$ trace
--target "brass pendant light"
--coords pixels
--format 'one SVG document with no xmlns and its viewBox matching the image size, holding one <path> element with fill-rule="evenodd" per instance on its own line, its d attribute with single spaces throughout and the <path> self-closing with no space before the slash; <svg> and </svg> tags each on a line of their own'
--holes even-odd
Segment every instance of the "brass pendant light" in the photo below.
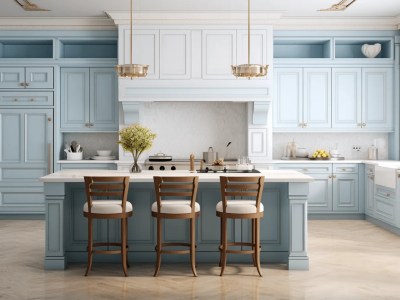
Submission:
<svg viewBox="0 0 400 300">
<path fill-rule="evenodd" d="M 262 77 L 267 75 L 268 65 L 250 64 L 250 0 L 248 0 L 248 63 L 246 64 L 239 65 L 235 66 L 231 65 L 233 75 L 237 77 L 247 77 L 248 79 L 258 77 Z"/>
<path fill-rule="evenodd" d="M 133 21 L 133 3 L 132 5 L 133 0 L 130 0 L 130 64 L 118 65 L 115 67 L 117 71 L 119 77 L 133 78 L 146 77 L 149 65 L 136 64 L 132 64 L 133 49 L 132 45 L 133 35 L 132 25 Z"/>
</svg>

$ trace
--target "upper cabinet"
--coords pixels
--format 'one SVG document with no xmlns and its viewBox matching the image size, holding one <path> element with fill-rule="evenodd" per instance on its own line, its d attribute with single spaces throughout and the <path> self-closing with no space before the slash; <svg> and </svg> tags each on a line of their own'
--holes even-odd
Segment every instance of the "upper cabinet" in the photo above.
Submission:
<svg viewBox="0 0 400 300">
<path fill-rule="evenodd" d="M 333 117 L 332 128 L 355 130 L 370 131 L 393 131 L 393 96 L 392 92 L 393 88 L 393 68 L 332 68 L 333 78 Z"/>
<path fill-rule="evenodd" d="M 54 82 L 53 67 L 0 67 L 0 88 L 3 89 L 52 89 L 54 85 L 53 82 Z"/>
<path fill-rule="evenodd" d="M 283 128 L 281 129 L 296 130 L 306 128 L 312 129 L 319 128 L 331 128 L 331 68 L 275 68 L 274 80 L 274 116 L 273 120 L 275 129 Z"/>
<path fill-rule="evenodd" d="M 248 36 L 244 26 L 214 26 L 208 25 L 200 26 L 178 25 L 170 26 L 160 25 L 158 29 L 145 29 L 155 27 L 142 25 L 133 29 L 133 39 L 132 60 L 134 64 L 144 64 L 149 65 L 148 74 L 145 78 L 133 81 L 128 78 L 122 78 L 118 80 L 120 101 L 224 101 L 266 101 L 272 97 L 270 88 L 272 73 L 266 77 L 249 80 L 233 76 L 231 66 L 248 63 L 247 42 Z M 269 64 L 272 70 L 272 28 L 268 26 L 255 26 L 251 33 L 251 45 L 250 62 L 256 64 Z M 129 64 L 131 55 L 130 46 L 130 27 L 125 25 L 119 25 L 119 64 Z"/>
<path fill-rule="evenodd" d="M 319 131 L 379 131 L 388 132 L 393 131 L 393 67 L 377 68 L 275 68 L 274 83 L 274 130 L 279 131 L 302 131 L 306 130 Z"/>
<path fill-rule="evenodd" d="M 113 68 L 61 68 L 61 131 L 68 131 L 90 132 L 97 131 L 118 131 L 118 110 L 116 88 L 116 75 Z"/>
</svg>

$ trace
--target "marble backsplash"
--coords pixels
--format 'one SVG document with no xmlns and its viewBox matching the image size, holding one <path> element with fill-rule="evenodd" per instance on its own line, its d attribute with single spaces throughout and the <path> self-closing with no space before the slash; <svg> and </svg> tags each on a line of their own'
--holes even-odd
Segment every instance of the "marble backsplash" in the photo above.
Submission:
<svg viewBox="0 0 400 300">
<path fill-rule="evenodd" d="M 333 149 L 337 146 L 339 153 L 347 159 L 368 159 L 368 147 L 372 145 L 375 139 L 378 147 L 378 159 L 388 159 L 388 134 L 384 133 L 324 133 L 273 133 L 273 159 L 279 159 L 283 156 L 284 150 L 288 142 L 295 141 L 297 146 L 306 148 L 309 153 L 321 148 L 327 150 Z M 361 151 L 356 151 L 352 150 L 353 146 L 357 146 L 361 147 Z"/>
<path fill-rule="evenodd" d="M 156 153 L 161 152 L 171 155 L 175 158 L 183 158 L 188 159 L 192 152 L 196 158 L 202 158 L 203 151 L 207 151 L 210 146 L 219 153 L 219 157 L 232 158 L 236 158 L 240 155 L 245 155 L 247 151 L 247 103 L 223 102 L 152 102 L 150 103 L 144 103 L 140 109 L 140 123 L 147 127 L 151 128 L 157 135 L 152 148 L 142 155 L 145 157 Z M 225 153 L 227 142 L 232 142 L 227 154 Z"/>
</svg>

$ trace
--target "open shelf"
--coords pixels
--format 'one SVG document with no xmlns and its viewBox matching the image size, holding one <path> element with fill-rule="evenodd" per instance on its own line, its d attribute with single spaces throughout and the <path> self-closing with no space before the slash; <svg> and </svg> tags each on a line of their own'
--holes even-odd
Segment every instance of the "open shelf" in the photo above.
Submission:
<svg viewBox="0 0 400 300">
<path fill-rule="evenodd" d="M 0 58 L 53 58 L 53 40 L 0 40 Z"/>
<path fill-rule="evenodd" d="M 60 58 L 117 58 L 117 40 L 61 40 L 60 51 Z"/>
<path fill-rule="evenodd" d="M 331 58 L 331 39 L 291 39 L 274 39 L 274 58 Z"/>
<path fill-rule="evenodd" d="M 335 58 L 366 58 L 362 53 L 361 49 L 364 44 L 368 44 L 372 45 L 376 43 L 381 43 L 381 52 L 374 58 L 392 58 L 392 40 L 384 39 L 336 39 L 335 42 Z"/>
</svg>

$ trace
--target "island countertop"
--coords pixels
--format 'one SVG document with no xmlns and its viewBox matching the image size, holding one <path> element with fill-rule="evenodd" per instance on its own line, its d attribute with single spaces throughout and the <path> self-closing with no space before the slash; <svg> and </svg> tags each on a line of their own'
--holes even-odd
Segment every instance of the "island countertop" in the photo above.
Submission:
<svg viewBox="0 0 400 300">
<path fill-rule="evenodd" d="M 262 173 L 224 173 L 220 172 L 216 173 L 200 173 L 185 171 L 150 171 L 144 170 L 140 173 L 131 173 L 120 170 L 105 170 L 83 169 L 77 170 L 64 170 L 53 173 L 40 178 L 42 182 L 84 182 L 84 176 L 129 176 L 132 182 L 153 182 L 153 176 L 199 176 L 199 182 L 219 182 L 219 176 L 256 176 L 260 175 L 265 176 L 265 182 L 309 182 L 313 181 L 313 178 L 309 176 L 293 170 L 258 170 Z"/>
</svg>

